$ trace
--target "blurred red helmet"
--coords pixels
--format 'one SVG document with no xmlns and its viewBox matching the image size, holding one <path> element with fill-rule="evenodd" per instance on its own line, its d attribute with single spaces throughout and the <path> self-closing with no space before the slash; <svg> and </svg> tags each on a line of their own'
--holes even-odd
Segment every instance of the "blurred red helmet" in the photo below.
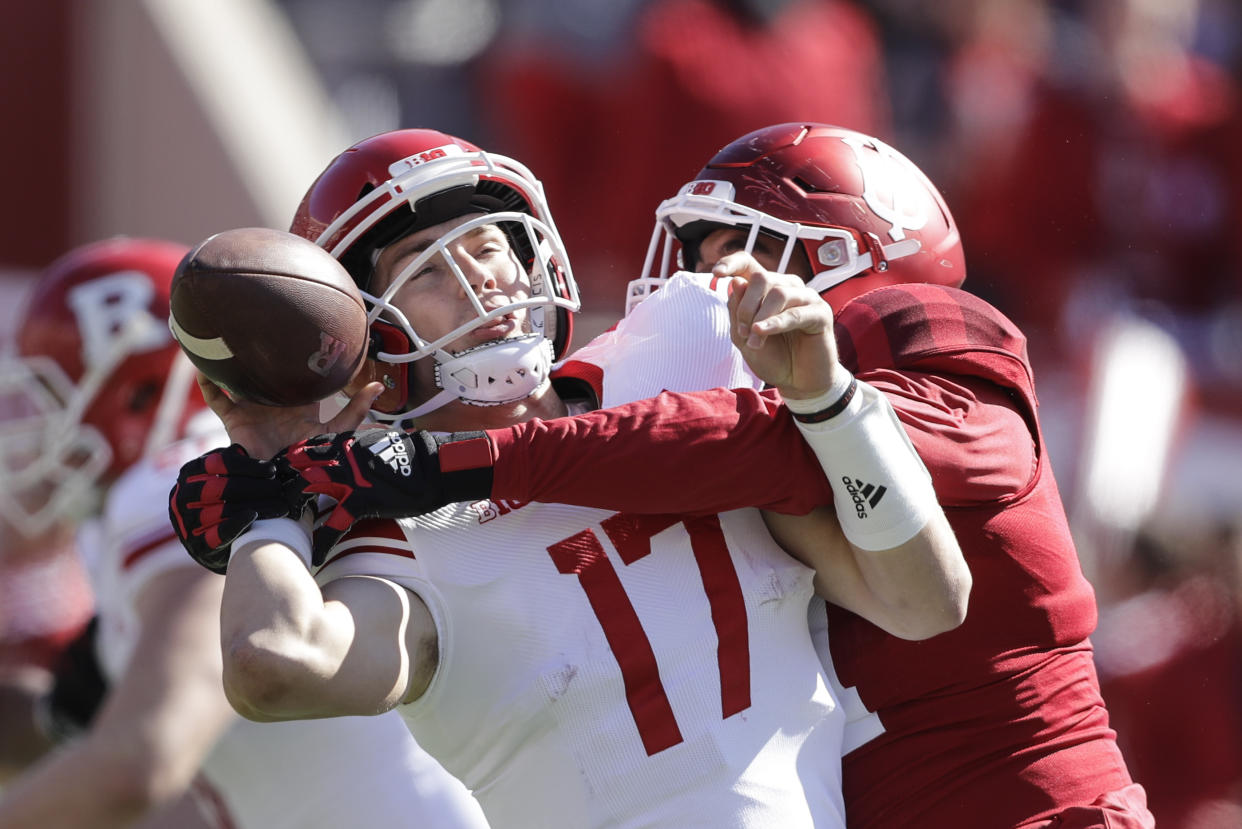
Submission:
<svg viewBox="0 0 1242 829">
<path fill-rule="evenodd" d="M 478 369 L 473 365 L 462 371 L 442 347 L 467 331 L 520 308 L 528 309 L 534 334 L 549 342 L 554 360 L 568 351 L 573 312 L 579 309 L 578 290 L 540 183 L 522 163 L 483 151 L 470 143 L 433 129 L 404 129 L 377 135 L 355 144 L 336 157 L 309 188 L 292 220 L 291 232 L 318 243 L 341 261 L 360 287 L 367 302 L 374 343 L 373 356 L 385 365 L 383 378 L 396 394 L 380 396 L 375 413 L 386 419 L 415 416 L 430 409 L 406 409 L 412 401 L 403 365 L 430 355 L 464 376 Z M 482 223 L 499 225 L 509 238 L 516 256 L 531 278 L 531 297 L 480 313 L 475 320 L 436 340 L 424 340 L 390 299 L 424 259 L 420 256 L 378 294 L 370 291 L 375 261 L 384 246 L 411 233 L 472 213 L 488 215 L 458 227 L 422 255 L 444 255 L 456 269 L 446 245 Z M 486 399 L 478 388 L 461 395 L 461 399 L 482 405 L 505 401 Z M 543 367 L 522 365 L 521 373 L 547 375 Z M 505 371 L 503 359 L 490 362 L 485 371 Z M 454 384 L 446 377 L 441 386 L 446 390 Z M 527 353 L 520 360 L 535 359 Z"/>
<path fill-rule="evenodd" d="M 878 139 L 843 128 L 819 124 L 791 123 L 767 127 L 745 135 L 720 150 L 693 180 L 660 206 L 642 280 L 631 282 L 629 307 L 670 275 L 676 243 L 686 268 L 696 265 L 698 244 L 714 229 L 726 225 L 748 230 L 748 252 L 761 232 L 785 243 L 779 270 L 785 271 L 798 244 L 804 250 L 814 275 L 809 283 L 835 307 L 864 292 L 884 285 L 921 282 L 960 287 L 966 275 L 959 232 L 944 199 L 927 177 L 907 158 Z"/>
<path fill-rule="evenodd" d="M 191 368 L 168 329 L 169 290 L 174 271 L 189 247 L 158 240 L 116 238 L 79 247 L 58 259 L 42 273 L 27 295 L 14 340 L 0 364 L 0 504 L 8 519 L 29 535 L 71 516 L 98 484 L 109 482 L 144 455 L 181 437 L 188 418 L 205 407 Z"/>
</svg>

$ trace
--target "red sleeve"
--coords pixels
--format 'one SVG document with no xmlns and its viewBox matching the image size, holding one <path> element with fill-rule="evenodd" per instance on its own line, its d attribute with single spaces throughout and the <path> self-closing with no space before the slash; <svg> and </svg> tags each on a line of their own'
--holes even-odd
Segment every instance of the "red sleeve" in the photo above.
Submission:
<svg viewBox="0 0 1242 829">
<path fill-rule="evenodd" d="M 646 514 L 705 514 L 755 506 L 787 514 L 804 514 L 816 506 L 832 503 L 832 492 L 817 461 L 775 393 L 716 389 L 688 394 L 664 393 L 657 397 L 582 415 L 545 421 L 538 419 L 487 433 L 495 454 L 492 495 L 496 499 L 558 503 Z"/>
<path fill-rule="evenodd" d="M 937 375 L 881 369 L 864 372 L 860 377 L 886 394 L 933 479 L 938 499 L 943 506 L 971 506 L 1018 496 L 1033 482 L 1038 460 L 1035 439 L 1015 403 L 1003 388 L 981 378 Z"/>
</svg>

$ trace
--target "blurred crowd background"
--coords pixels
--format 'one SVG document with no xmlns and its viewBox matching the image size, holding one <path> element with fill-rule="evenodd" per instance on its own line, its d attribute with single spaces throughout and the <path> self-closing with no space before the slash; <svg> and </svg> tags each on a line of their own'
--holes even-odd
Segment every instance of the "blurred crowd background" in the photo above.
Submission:
<svg viewBox="0 0 1242 829">
<path fill-rule="evenodd" d="M 755 128 L 787 120 L 831 122 L 880 136 L 909 156 L 939 185 L 961 227 L 968 265 L 966 288 L 993 302 L 1027 332 L 1039 388 L 1044 426 L 1083 559 L 1102 602 L 1096 659 L 1123 749 L 1163 828 L 1242 827 L 1242 251 L 1242 5 L 1235 0 L 241 0 L 117 0 L 104 4 L 47 0 L 20 5 L 0 35 L 6 167 L 0 210 L 0 312 L 10 324 L 28 277 L 69 246 L 113 233 L 164 236 L 191 243 L 228 226 L 286 226 L 301 193 L 332 155 L 356 139 L 396 127 L 432 126 L 525 162 L 544 183 L 584 296 L 579 343 L 620 316 L 625 283 L 641 271 L 657 203 L 676 192 L 720 146 Z M 45 544 L 28 551 L 8 532 L 0 556 L 0 649 L 0 664 L 20 665 L 32 642 L 84 619 L 89 597 L 67 563 Z"/>
</svg>

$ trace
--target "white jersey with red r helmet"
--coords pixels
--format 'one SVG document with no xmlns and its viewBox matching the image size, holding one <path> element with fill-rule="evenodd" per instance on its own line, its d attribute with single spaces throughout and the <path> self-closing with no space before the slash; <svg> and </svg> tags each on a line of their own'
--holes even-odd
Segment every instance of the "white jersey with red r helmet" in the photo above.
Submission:
<svg viewBox="0 0 1242 829">
<path fill-rule="evenodd" d="M 215 788 L 232 825 L 240 829 L 336 829 L 343 826 L 382 829 L 416 823 L 459 829 L 486 829 L 486 823 L 468 791 L 414 743 L 397 714 L 260 724 L 241 719 L 223 734 L 203 764 L 202 773 Z M 183 440 L 132 466 L 111 489 L 102 516 L 83 529 L 82 540 L 91 550 L 89 562 L 97 592 L 98 652 L 106 676 L 113 682 L 124 672 L 140 633 L 135 601 L 152 579 L 175 568 L 196 567 L 175 536 L 168 517 L 168 494 L 182 463 L 228 441 L 222 429 L 216 428 L 198 438 Z"/>
</svg>

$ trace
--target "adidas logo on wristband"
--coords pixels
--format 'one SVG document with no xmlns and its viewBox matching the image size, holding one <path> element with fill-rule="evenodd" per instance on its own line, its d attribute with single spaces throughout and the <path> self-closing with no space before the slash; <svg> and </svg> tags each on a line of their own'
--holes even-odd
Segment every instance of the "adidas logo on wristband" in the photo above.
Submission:
<svg viewBox="0 0 1242 829">
<path fill-rule="evenodd" d="M 852 479 L 846 475 L 841 478 L 854 504 L 859 519 L 868 518 L 867 505 L 872 509 L 876 508 L 887 491 L 887 487 L 883 485 L 878 486 L 867 484 L 856 478 Z"/>
</svg>

